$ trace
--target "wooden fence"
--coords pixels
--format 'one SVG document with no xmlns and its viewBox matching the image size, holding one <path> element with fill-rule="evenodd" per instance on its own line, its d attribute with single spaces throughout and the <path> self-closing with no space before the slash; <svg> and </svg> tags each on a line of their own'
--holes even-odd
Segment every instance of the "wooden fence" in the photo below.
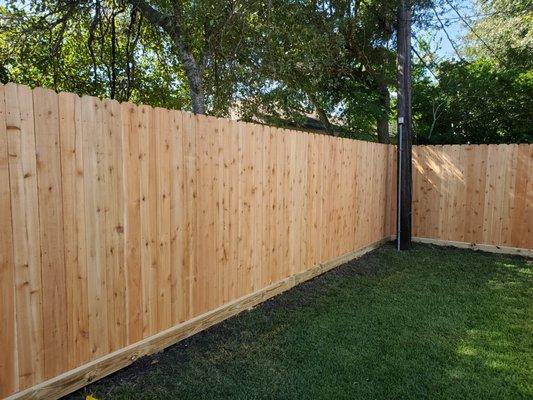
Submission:
<svg viewBox="0 0 533 400">
<path fill-rule="evenodd" d="M 140 356 L 156 351 L 337 265 L 391 237 L 395 232 L 395 147 L 194 115 L 189 113 L 109 101 L 11 84 L 0 86 L 0 397 L 31 398 L 56 398 L 128 364 Z M 533 249 L 533 145 L 491 145 L 487 146 L 415 146 L 413 152 L 413 233 L 420 241 Z"/>
<path fill-rule="evenodd" d="M 533 144 L 512 145 L 470 145 L 414 146 L 413 151 L 413 235 L 420 238 L 440 241 L 461 243 L 488 249 L 485 245 L 533 250 Z"/>
<path fill-rule="evenodd" d="M 166 346 L 320 272 L 394 233 L 394 181 L 395 151 L 393 146 L 329 137 L 195 115 L 189 113 L 109 101 L 11 84 L 0 87 L 0 396 L 54 398 L 129 363 L 137 357 Z"/>
</svg>

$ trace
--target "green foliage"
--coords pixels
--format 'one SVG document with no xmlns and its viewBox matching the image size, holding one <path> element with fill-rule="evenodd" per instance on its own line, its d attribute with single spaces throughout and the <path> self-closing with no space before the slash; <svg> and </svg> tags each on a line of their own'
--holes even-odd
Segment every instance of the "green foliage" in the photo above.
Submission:
<svg viewBox="0 0 533 400">
<path fill-rule="evenodd" d="M 326 128 L 331 124 L 336 124 L 336 133 L 351 137 L 375 131 L 377 121 L 389 112 L 388 88 L 395 80 L 394 52 L 390 49 L 394 31 L 396 6 L 394 2 L 373 1 L 363 2 L 340 1 L 294 2 L 274 1 L 260 12 L 255 28 L 253 67 L 241 93 L 240 106 L 246 118 L 268 121 L 265 116 L 275 115 L 277 119 L 288 121 L 305 121 L 304 115 L 312 115 L 319 119 Z M 379 89 L 387 93 L 386 100 L 379 96 Z"/>
<path fill-rule="evenodd" d="M 533 71 L 522 72 L 518 69 L 500 69 L 493 61 L 480 59 L 475 61 L 455 62 L 442 62 L 438 67 L 438 84 L 425 77 L 415 82 L 413 89 L 413 110 L 415 129 L 415 142 L 420 144 L 435 143 L 515 143 L 531 141 L 533 113 L 531 102 L 533 94 Z"/>
<path fill-rule="evenodd" d="M 484 17 L 474 20 L 464 40 L 463 51 L 468 57 L 463 61 L 426 62 L 437 76 L 438 81 L 424 71 L 424 66 L 419 63 L 415 69 L 413 88 L 414 139 L 416 143 L 510 143 L 533 142 L 533 110 L 531 106 L 533 99 L 533 11 L 529 1 L 493 0 L 478 2 L 478 13 Z M 422 53 L 427 54 L 427 46 Z"/>
<path fill-rule="evenodd" d="M 15 1 L 0 9 L 0 24 L 5 28 L 0 35 L 0 53 L 3 75 L 8 75 L 10 81 L 32 86 L 45 86 L 57 90 L 117 99 L 121 101 L 145 102 L 154 106 L 164 106 L 172 108 L 189 108 L 188 90 L 183 84 L 183 71 L 166 38 L 143 21 L 139 14 L 110 0 L 99 2 L 100 8 L 96 11 L 92 2 L 32 2 L 26 4 Z"/>
<path fill-rule="evenodd" d="M 312 116 L 330 133 L 369 140 L 388 140 L 388 125 L 394 126 L 394 90 L 396 78 L 395 32 L 397 2 L 380 0 L 334 0 L 302 1 L 270 0 L 186 1 L 151 0 L 146 2 L 178 23 L 184 48 L 196 59 L 204 93 L 205 108 L 209 114 L 283 126 L 304 127 Z M 150 21 L 127 0 L 8 0 L 0 8 L 0 80 L 38 86 L 171 108 L 191 110 L 191 84 L 179 46 L 164 29 Z M 532 60 L 533 14 L 527 1 L 494 0 L 479 2 L 479 12 L 487 16 L 474 22 L 477 35 L 469 34 L 462 48 L 468 57 L 466 62 L 426 60 L 438 76 L 438 81 L 428 74 L 423 65 L 415 63 L 413 84 L 414 138 L 417 143 L 475 143 L 531 141 Z M 429 25 L 425 16 L 437 0 L 412 1 L 417 27 Z M 432 51 L 428 48 L 420 48 L 426 58 Z"/>
<path fill-rule="evenodd" d="M 529 0 L 477 0 L 477 8 L 479 13 L 486 16 L 473 22 L 473 32 L 469 32 L 465 39 L 464 46 L 467 54 L 475 58 L 486 58 L 498 60 L 502 67 L 507 66 L 519 67 L 525 70 L 533 70 L 533 6 Z"/>
<path fill-rule="evenodd" d="M 293 122 L 300 126 L 308 115 L 319 116 L 324 125 L 334 124 L 343 132 L 351 131 L 356 135 L 374 130 L 378 119 L 389 113 L 389 103 L 376 95 L 377 87 L 388 89 L 394 81 L 394 52 L 390 50 L 395 21 L 395 3 L 375 0 L 365 2 L 340 0 L 311 2 L 263 1 L 214 1 L 183 2 L 151 1 L 150 5 L 166 15 L 173 15 L 178 23 L 185 47 L 198 61 L 205 91 L 205 100 L 208 113 L 220 116 L 238 113 L 243 119 L 287 125 Z M 126 2 L 115 0 L 50 0 L 43 2 L 34 0 L 27 3 L 11 0 L 2 11 L 4 32 L 0 36 L 0 54 L 4 60 L 3 76 L 19 83 L 48 86 L 55 89 L 142 102 L 169 107 L 189 108 L 188 89 L 182 59 L 170 37 L 154 24 L 150 24 Z"/>
</svg>

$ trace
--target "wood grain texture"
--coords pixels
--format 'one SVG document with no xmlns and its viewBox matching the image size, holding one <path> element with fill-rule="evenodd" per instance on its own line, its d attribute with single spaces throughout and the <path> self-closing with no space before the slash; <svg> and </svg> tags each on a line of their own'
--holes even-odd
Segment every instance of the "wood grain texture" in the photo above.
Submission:
<svg viewBox="0 0 533 400">
<path fill-rule="evenodd" d="M 35 398 L 54 397 L 128 364 L 135 357 L 161 348 L 311 277 L 395 232 L 395 146 L 330 137 L 117 102 L 9 84 L 0 87 L 0 263 L 1 314 L 0 393 L 3 397 L 19 392 Z M 416 236 L 462 243 L 531 250 L 533 210 L 532 145 L 414 147 L 414 228 Z"/>
<path fill-rule="evenodd" d="M 105 153 L 104 158 L 106 191 L 107 197 L 105 208 L 106 264 L 107 300 L 107 323 L 109 342 L 109 350 L 113 351 L 126 345 L 127 324 L 126 319 L 127 312 L 126 305 L 126 287 L 124 263 L 124 199 L 123 176 L 123 153 L 121 107 L 117 101 L 107 100 L 104 104 L 104 129 Z"/>
<path fill-rule="evenodd" d="M 0 84 L 0 219 L 0 325 L 0 346 L 2 350 L 0 354 L 0 396 L 5 397 L 19 389 L 16 340 L 15 309 L 15 263 L 13 255 L 13 240 L 9 162 L 11 157 L 8 149 L 6 103 L 5 94 L 6 86 Z"/>
<path fill-rule="evenodd" d="M 461 243 L 483 246 L 491 246 L 527 249 L 533 249 L 533 211 L 533 144 L 521 144 L 519 145 L 467 145 L 413 146 L 413 209 L 414 237 Z"/>
<path fill-rule="evenodd" d="M 108 349 L 107 288 L 106 274 L 105 201 L 107 197 L 105 180 L 104 155 L 103 124 L 103 103 L 95 97 L 84 96 L 81 100 L 82 109 L 83 165 L 84 182 L 85 228 L 88 305 L 90 358 L 94 359 L 107 353 Z"/>
<path fill-rule="evenodd" d="M 102 357 L 84 365 L 8 397 L 6 400 L 25 399 L 56 399 L 129 365 L 140 357 L 155 353 L 173 344 L 254 306 L 301 283 L 320 275 L 342 264 L 359 257 L 387 242 L 391 238 L 386 238 L 362 249 L 342 255 L 331 260 L 267 286 L 261 289 L 202 314 L 136 343 Z"/>
<path fill-rule="evenodd" d="M 87 268 L 85 218 L 85 196 L 84 179 L 82 122 L 81 109 L 81 100 L 78 96 L 68 93 L 59 93 L 59 127 L 61 147 L 61 164 L 62 186 L 64 246 L 66 272 L 68 340 L 68 348 L 69 368 L 73 368 L 90 360 L 89 321 Z"/>
<path fill-rule="evenodd" d="M 171 111 L 169 117 L 169 159 L 170 221 L 170 254 L 171 326 L 184 321 L 187 317 L 190 291 L 189 290 L 189 269 L 185 258 L 186 228 L 186 216 L 187 212 L 185 198 L 185 177 L 183 135 L 183 122 L 182 113 L 178 111 Z"/>
<path fill-rule="evenodd" d="M 37 178 L 36 169 L 36 156 L 32 91 L 28 87 L 9 84 L 4 87 L 7 101 L 6 120 L 9 162 L 13 242 L 18 244 L 13 249 L 15 272 L 17 314 L 16 327 L 17 345 L 29 349 L 18 354 L 19 382 L 21 386 L 30 385 L 43 379 L 44 362 L 43 351 L 42 287 L 41 273 Z"/>
<path fill-rule="evenodd" d="M 68 349 L 66 276 L 64 250 L 61 164 L 60 151 L 58 96 L 56 93 L 47 89 L 36 88 L 33 92 L 33 98 L 35 129 L 35 144 L 37 159 L 38 204 L 40 232 L 42 291 L 44 358 L 44 378 L 50 378 L 64 371 L 68 363 L 67 353 Z"/>
<path fill-rule="evenodd" d="M 141 262 L 141 221 L 140 160 L 141 156 L 140 141 L 141 122 L 139 109 L 131 103 L 121 103 L 122 113 L 122 142 L 124 147 L 123 154 L 123 172 L 125 179 L 124 195 L 125 211 L 124 232 L 126 288 L 127 308 L 127 335 L 128 345 L 143 339 L 143 302 Z"/>
<path fill-rule="evenodd" d="M 482 244 L 478 244 L 463 242 L 445 240 L 424 238 L 417 237 L 413 237 L 413 242 L 423 243 L 435 245 L 440 246 L 451 247 L 455 247 L 464 249 L 468 249 L 493 253 L 500 254 L 504 254 L 522 256 L 531 258 L 533 255 L 533 250 L 524 248 L 520 248 L 505 246 L 490 245 Z"/>
</svg>

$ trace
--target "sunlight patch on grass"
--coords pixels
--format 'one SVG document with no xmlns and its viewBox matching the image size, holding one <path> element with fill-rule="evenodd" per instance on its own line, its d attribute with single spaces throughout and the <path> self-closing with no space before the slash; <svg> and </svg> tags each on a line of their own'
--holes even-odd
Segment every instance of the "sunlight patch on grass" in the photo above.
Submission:
<svg viewBox="0 0 533 400">
<path fill-rule="evenodd" d="M 465 345 L 461 345 L 457 351 L 457 352 L 459 355 L 468 356 L 474 356 L 478 354 L 476 350 L 473 348 Z"/>
</svg>

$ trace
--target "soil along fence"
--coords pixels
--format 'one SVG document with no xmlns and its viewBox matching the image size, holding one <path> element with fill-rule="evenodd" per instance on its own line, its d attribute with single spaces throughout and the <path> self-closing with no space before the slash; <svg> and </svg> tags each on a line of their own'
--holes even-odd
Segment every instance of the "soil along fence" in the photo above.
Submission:
<svg viewBox="0 0 533 400">
<path fill-rule="evenodd" d="M 342 262 L 395 233 L 394 188 L 395 148 L 384 145 L 291 131 L 167 110 L 50 91 L 9 84 L 0 87 L 0 396 L 54 398 L 124 366 L 141 355 L 156 351 Z"/>
<path fill-rule="evenodd" d="M 473 247 L 488 250 L 532 254 L 533 245 L 533 144 L 511 145 L 467 145 L 413 146 L 413 235 L 420 241 L 458 245 L 464 247 Z"/>
</svg>

